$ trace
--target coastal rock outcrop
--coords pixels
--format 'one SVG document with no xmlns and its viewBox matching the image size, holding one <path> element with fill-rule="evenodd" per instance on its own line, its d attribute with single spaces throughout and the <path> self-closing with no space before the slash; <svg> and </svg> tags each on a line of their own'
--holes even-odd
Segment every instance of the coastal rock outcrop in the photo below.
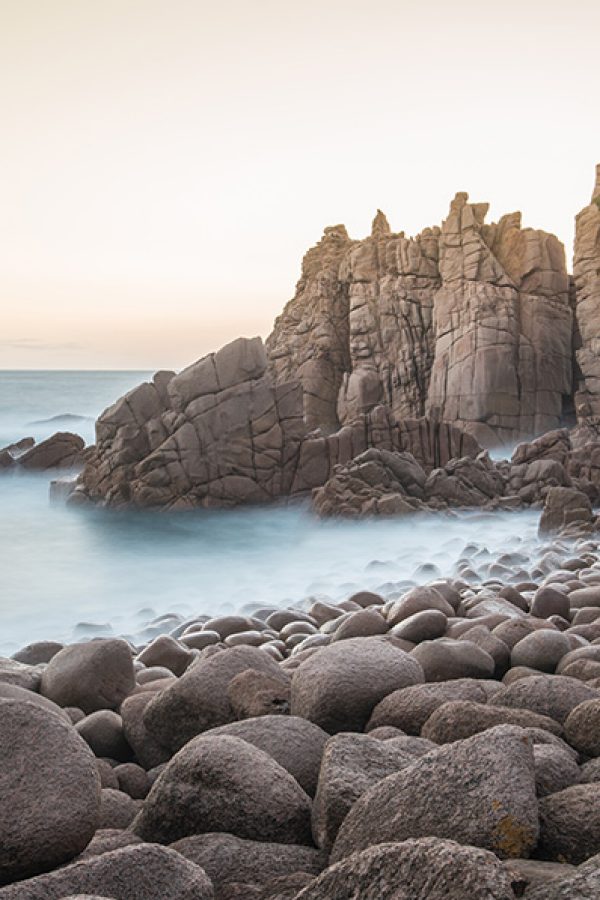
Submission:
<svg viewBox="0 0 600 900">
<path fill-rule="evenodd" d="M 600 415 L 600 215 L 600 164 L 596 168 L 596 178 L 591 201 L 576 217 L 576 226 L 573 270 L 574 274 L 577 329 L 575 347 L 577 366 L 580 376 L 576 398 L 576 407 L 579 418 L 597 419 Z"/>
</svg>

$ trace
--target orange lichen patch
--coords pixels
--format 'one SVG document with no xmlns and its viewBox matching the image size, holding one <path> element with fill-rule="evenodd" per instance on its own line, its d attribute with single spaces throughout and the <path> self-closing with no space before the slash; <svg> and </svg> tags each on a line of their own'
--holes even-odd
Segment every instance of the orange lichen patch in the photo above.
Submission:
<svg viewBox="0 0 600 900">
<path fill-rule="evenodd" d="M 494 828 L 494 842 L 496 846 L 496 850 L 501 856 L 509 858 L 519 858 L 524 856 L 531 848 L 535 841 L 535 835 L 529 826 L 520 823 L 507 813 L 500 820 Z M 499 809 L 501 804 L 495 801 L 491 804 L 495 810 Z"/>
</svg>

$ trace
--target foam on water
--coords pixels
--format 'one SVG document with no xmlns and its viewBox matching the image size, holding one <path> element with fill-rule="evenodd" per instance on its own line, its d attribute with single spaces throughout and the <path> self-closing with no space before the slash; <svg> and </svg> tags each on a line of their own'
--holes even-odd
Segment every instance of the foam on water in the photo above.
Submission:
<svg viewBox="0 0 600 900">
<path fill-rule="evenodd" d="M 48 503 L 48 476 L 18 473 L 0 477 L 0 607 L 1 611 L 0 654 L 12 652 L 25 643 L 42 638 L 70 640 L 77 622 L 109 623 L 115 633 L 134 635 L 151 617 L 175 610 L 185 615 L 214 614 L 266 605 L 303 604 L 314 595 L 339 600 L 360 588 L 379 590 L 387 596 L 400 592 L 405 581 L 423 583 L 433 578 L 437 570 L 419 568 L 431 562 L 442 575 L 451 575 L 465 545 L 476 541 L 494 555 L 508 549 L 536 546 L 537 513 L 466 513 L 456 516 L 429 514 L 396 519 L 363 521 L 318 521 L 304 504 L 228 511 L 197 511 L 173 514 L 106 511 L 101 509 L 74 509 Z M 53 377 L 48 374 L 36 393 L 31 381 L 18 387 L 26 409 L 12 407 L 7 415 L 4 397 L 0 427 L 5 443 L 32 431 L 9 431 L 18 419 L 31 421 L 62 413 L 94 414 L 143 377 L 135 373 L 69 373 L 71 397 L 58 397 L 57 377 L 51 405 L 41 410 Z M 79 379 L 81 402 L 76 404 L 76 375 Z M 98 408 L 90 411 L 95 396 Z"/>
</svg>

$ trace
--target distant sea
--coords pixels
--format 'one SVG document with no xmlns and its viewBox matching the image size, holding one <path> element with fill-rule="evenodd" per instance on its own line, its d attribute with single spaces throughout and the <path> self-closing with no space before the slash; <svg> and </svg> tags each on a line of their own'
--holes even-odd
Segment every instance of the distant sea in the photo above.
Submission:
<svg viewBox="0 0 600 900">
<path fill-rule="evenodd" d="M 263 605 L 309 604 L 314 597 L 339 600 L 362 588 L 381 591 L 386 597 L 400 593 L 409 582 L 424 583 L 436 574 L 451 575 L 466 544 L 476 542 L 482 549 L 479 559 L 486 561 L 486 552 L 535 545 L 537 513 L 434 515 L 361 522 L 318 521 L 305 504 L 227 511 L 201 510 L 174 514 L 70 508 L 48 502 L 49 474 L 0 474 L 0 654 L 7 655 L 34 639 L 74 640 L 97 634 L 123 634 L 133 638 L 151 618 L 174 610 L 184 616 L 254 609 Z M 0 447 L 31 434 L 39 441 L 57 430 L 72 430 L 93 442 L 95 417 L 121 395 L 148 377 L 149 373 L 128 371 L 0 371 Z"/>
</svg>

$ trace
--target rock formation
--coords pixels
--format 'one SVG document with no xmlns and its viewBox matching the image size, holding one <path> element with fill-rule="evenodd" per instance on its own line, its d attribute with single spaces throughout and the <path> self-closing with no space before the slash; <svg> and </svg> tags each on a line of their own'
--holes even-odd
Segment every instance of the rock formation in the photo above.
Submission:
<svg viewBox="0 0 600 900">
<path fill-rule="evenodd" d="M 260 503 L 316 490 L 315 507 L 328 514 L 344 509 L 350 514 L 445 506 L 543 504 L 547 490 L 555 487 L 580 489 L 593 500 L 600 496 L 600 332 L 596 313 L 600 300 L 600 166 L 593 202 L 578 216 L 574 282 L 567 275 L 562 244 L 551 234 L 521 227 L 519 212 L 505 216 L 496 224 L 485 224 L 487 204 L 470 204 L 465 193 L 457 193 L 442 228 L 427 229 L 415 238 L 393 233 L 382 211 L 378 211 L 367 239 L 351 241 L 343 225 L 327 228 L 321 241 L 305 255 L 295 296 L 284 309 L 266 343 L 241 338 L 178 373 L 160 372 L 104 412 L 97 423 L 97 447 L 87 453 L 87 464 L 71 502 L 90 500 L 111 505 L 178 508 Z M 423 495 L 410 493 L 394 471 L 402 460 L 355 458 L 370 450 L 410 454 L 427 479 Z M 482 449 L 546 434 L 546 438 L 521 447 L 510 463 L 498 464 L 478 455 Z M 574 402 L 579 416 L 573 439 L 560 426 L 573 425 Z"/>
<path fill-rule="evenodd" d="M 310 426 L 343 423 L 383 402 L 399 418 L 426 416 L 462 426 L 486 446 L 508 443 L 559 426 L 565 397 L 571 397 L 572 367 L 572 316 L 563 247 L 553 235 L 521 227 L 519 213 L 507 215 L 496 224 L 484 225 L 487 204 L 469 204 L 467 194 L 457 194 L 442 228 L 427 229 L 414 239 L 392 233 L 384 216 L 379 210 L 368 239 L 351 242 L 342 226 L 326 230 L 322 241 L 306 255 L 296 294 L 277 321 L 266 345 L 275 379 L 298 377 L 304 386 L 304 415 Z"/>
<path fill-rule="evenodd" d="M 576 229 L 574 251 L 574 271 L 577 329 L 575 347 L 576 362 L 581 376 L 576 396 L 576 407 L 579 418 L 594 417 L 600 416 L 600 164 L 596 168 L 596 180 L 591 202 L 576 216 Z"/>
</svg>

